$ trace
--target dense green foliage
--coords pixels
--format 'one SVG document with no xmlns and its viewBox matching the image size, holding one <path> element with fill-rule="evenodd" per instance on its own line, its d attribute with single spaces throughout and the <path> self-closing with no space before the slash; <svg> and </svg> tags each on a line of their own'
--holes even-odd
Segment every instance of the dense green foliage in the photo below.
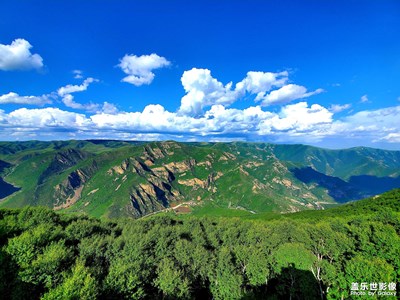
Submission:
<svg viewBox="0 0 400 300">
<path fill-rule="evenodd" d="M 218 299 L 350 299 L 351 282 L 398 282 L 400 277 L 400 216 L 399 212 L 400 190 L 395 190 L 377 197 L 325 211 L 303 212 L 255 220 L 248 219 L 186 216 L 156 216 L 135 220 L 102 221 L 83 216 L 75 216 L 56 213 L 46 208 L 25 208 L 18 210 L 0 209 L 0 295 L 5 299 L 175 299 L 183 298 Z"/>
</svg>

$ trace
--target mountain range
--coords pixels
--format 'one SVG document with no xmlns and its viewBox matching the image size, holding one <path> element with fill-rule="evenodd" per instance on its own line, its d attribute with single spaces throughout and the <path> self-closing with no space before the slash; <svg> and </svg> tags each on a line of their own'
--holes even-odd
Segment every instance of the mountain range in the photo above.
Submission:
<svg viewBox="0 0 400 300">
<path fill-rule="evenodd" d="M 156 142 L 135 142 L 104 140 L 71 141 L 46 142 L 40 141 L 12 142 L 0 142 L 0 207 L 46 206 L 61 211 L 83 213 L 98 217 L 141 217 L 159 212 L 174 210 L 178 213 L 187 213 L 201 209 L 223 209 L 227 211 L 246 211 L 252 214 L 271 211 L 280 212 L 292 212 L 301 210 L 322 209 L 342 203 L 372 196 L 400 186 L 400 152 L 361 147 L 339 150 L 322 149 L 310 146 L 236 142 L 228 143 L 180 143 L 172 141 Z"/>
</svg>

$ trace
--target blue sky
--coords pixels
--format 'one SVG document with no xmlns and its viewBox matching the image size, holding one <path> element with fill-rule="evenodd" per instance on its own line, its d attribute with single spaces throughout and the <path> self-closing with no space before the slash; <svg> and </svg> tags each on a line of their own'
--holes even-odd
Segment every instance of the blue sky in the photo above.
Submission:
<svg viewBox="0 0 400 300">
<path fill-rule="evenodd" d="M 2 0 L 0 4 L 0 140 L 42 140 L 99 138 L 137 140 L 224 141 L 238 140 L 286 143 L 303 143 L 332 148 L 363 146 L 400 150 L 400 1 L 122 1 L 14 1 Z"/>
</svg>

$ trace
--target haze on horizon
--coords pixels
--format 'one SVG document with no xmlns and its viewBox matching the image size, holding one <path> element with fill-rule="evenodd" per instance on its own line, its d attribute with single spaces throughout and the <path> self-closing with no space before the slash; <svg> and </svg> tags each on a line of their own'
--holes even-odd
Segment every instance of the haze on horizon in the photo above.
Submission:
<svg viewBox="0 0 400 300">
<path fill-rule="evenodd" d="M 63 1 L 18 1 L 4 0 L 0 4 L 0 40 L 0 140 L 49 140 L 92 139 L 206 141 L 246 141 L 280 143 L 300 143 L 329 148 L 345 148 L 360 146 L 400 150 L 400 2 L 396 1 L 289 1 L 175 1 Z"/>
</svg>

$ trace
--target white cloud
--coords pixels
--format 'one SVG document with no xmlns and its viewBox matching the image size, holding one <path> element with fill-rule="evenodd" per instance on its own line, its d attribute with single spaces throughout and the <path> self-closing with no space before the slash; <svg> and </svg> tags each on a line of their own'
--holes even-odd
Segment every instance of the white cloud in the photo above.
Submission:
<svg viewBox="0 0 400 300">
<path fill-rule="evenodd" d="M 400 133 L 390 133 L 385 136 L 381 138 L 381 140 L 386 141 L 390 143 L 400 143 Z"/>
<path fill-rule="evenodd" d="M 85 110 L 89 112 L 95 112 L 99 110 L 100 109 L 100 105 L 95 103 L 90 103 L 84 104 L 78 103 L 74 101 L 74 97 L 70 94 L 66 94 L 62 99 L 62 101 L 64 104 L 66 106 L 70 108 L 82 110 Z"/>
<path fill-rule="evenodd" d="M 115 105 L 111 103 L 105 102 L 101 105 L 101 104 L 89 102 L 90 103 L 83 104 L 75 102 L 73 96 L 69 94 L 66 94 L 62 99 L 64 105 L 70 108 L 88 111 L 86 112 L 96 113 L 117 114 L 119 111 Z"/>
<path fill-rule="evenodd" d="M 162 133 L 181 132 L 187 132 L 196 131 L 196 127 L 200 126 L 201 122 L 200 120 L 185 116 L 179 116 L 175 113 L 166 111 L 163 106 L 157 104 L 157 105 L 147 105 L 142 112 L 121 112 L 117 114 L 113 114 L 100 113 L 90 116 L 91 119 L 96 128 L 100 128 L 103 130 L 124 130 L 130 132 Z"/>
<path fill-rule="evenodd" d="M 371 146 L 375 144 L 377 145 L 382 142 L 394 142 L 397 135 L 400 131 L 400 122 L 398 121 L 400 118 L 400 106 L 395 106 L 381 109 L 357 112 L 340 120 L 335 121 L 330 128 L 330 133 L 329 134 L 339 140 L 348 140 L 351 144 L 365 145 L 367 144 Z"/>
<path fill-rule="evenodd" d="M 248 94 L 255 95 L 255 101 L 262 101 L 262 105 L 283 104 L 298 99 L 306 98 L 324 91 L 321 88 L 313 92 L 307 92 L 306 88 L 298 85 L 290 84 L 286 85 L 288 78 L 288 72 L 270 73 L 272 72 L 248 72 L 245 78 L 236 84 L 234 89 L 232 81 L 225 85 L 212 76 L 210 70 L 194 68 L 184 72 L 181 78 L 182 84 L 186 93 L 182 98 L 179 113 L 198 117 L 204 114 L 204 109 L 213 105 L 220 104 L 226 107 L 238 100 L 245 97 Z M 267 93 L 276 87 L 281 89 L 271 91 L 267 96 Z"/>
<path fill-rule="evenodd" d="M 267 122 L 273 119 L 277 114 L 262 110 L 260 106 L 253 106 L 242 110 L 236 109 L 227 109 L 221 105 L 215 105 L 205 114 L 204 118 L 200 119 L 205 126 L 205 128 L 201 128 L 201 132 L 206 136 L 211 134 L 216 135 L 239 135 L 243 138 L 247 135 L 260 135 L 260 124 L 263 122 Z"/>
<path fill-rule="evenodd" d="M 305 131 L 320 129 L 318 127 L 325 124 L 329 124 L 333 122 L 332 116 L 333 114 L 327 109 L 317 104 L 313 104 L 310 108 L 306 102 L 299 102 L 299 103 L 288 105 L 282 108 L 279 115 L 280 117 L 278 121 L 273 123 L 273 127 L 278 130 L 293 130 L 299 133 Z"/>
<path fill-rule="evenodd" d="M 360 99 L 360 103 L 368 103 L 369 101 L 368 96 L 367 95 L 363 95 Z"/>
<path fill-rule="evenodd" d="M 351 108 L 351 104 L 344 104 L 342 105 L 338 104 L 334 104 L 330 106 L 329 111 L 330 111 L 334 113 L 338 113 L 348 109 Z"/>
<path fill-rule="evenodd" d="M 59 88 L 57 92 L 60 97 L 64 97 L 64 96 L 72 93 L 86 91 L 89 85 L 90 84 L 94 82 L 98 82 L 98 80 L 94 78 L 88 77 L 90 78 L 85 79 L 81 85 L 69 85 Z"/>
<path fill-rule="evenodd" d="M 80 70 L 73 70 L 72 73 L 74 74 L 74 78 L 77 79 L 82 79 L 83 77 L 83 72 Z"/>
<path fill-rule="evenodd" d="M 87 90 L 89 84 L 94 82 L 98 82 L 98 80 L 93 78 L 86 78 L 81 85 L 67 85 L 58 89 L 57 91 L 50 94 L 39 96 L 21 96 L 16 93 L 12 92 L 0 96 L 0 104 L 12 104 L 35 105 L 42 106 L 48 104 L 52 104 L 54 99 L 58 98 L 57 96 L 61 97 L 61 100 L 64 104 L 67 107 L 80 110 L 84 110 L 91 113 L 100 113 L 117 114 L 119 111 L 117 107 L 113 104 L 108 102 L 103 102 L 103 104 L 89 102 L 89 103 L 82 104 L 75 101 L 72 93 L 81 92 Z"/>
<path fill-rule="evenodd" d="M 250 71 L 244 79 L 240 82 L 236 84 L 236 90 L 241 94 L 248 92 L 249 93 L 257 95 L 256 100 L 262 100 L 265 96 L 266 92 L 270 91 L 274 87 L 282 87 L 287 83 L 288 79 L 288 72 L 284 71 L 279 73 L 265 72 L 258 72 Z"/>
<path fill-rule="evenodd" d="M 113 104 L 112 103 L 104 102 L 102 108 L 100 112 L 102 112 L 108 114 L 117 114 L 119 111 L 117 107 Z"/>
<path fill-rule="evenodd" d="M 338 120 L 333 120 L 333 113 L 323 106 L 316 104 L 310 106 L 305 102 L 300 102 L 283 106 L 279 112 L 264 111 L 261 106 L 253 106 L 243 109 L 227 108 L 220 104 L 213 105 L 203 116 L 197 118 L 168 111 L 160 105 L 149 105 L 141 112 L 122 112 L 114 111 L 108 112 L 100 110 L 92 114 L 82 114 L 60 110 L 56 108 L 28 109 L 24 108 L 8 113 L 0 110 L 0 138 L 4 139 L 33 137 L 47 139 L 70 136 L 76 138 L 158 139 L 174 139 L 183 141 L 226 140 L 241 140 L 279 142 L 296 142 L 316 144 L 327 139 L 335 139 L 338 146 L 345 144 L 350 145 L 364 144 L 372 145 L 382 143 L 390 144 L 400 143 L 399 139 L 400 125 L 398 121 L 400 116 L 400 106 L 370 111 L 363 111 Z"/>
<path fill-rule="evenodd" d="M 43 67 L 43 60 L 41 56 L 37 54 L 32 54 L 29 50 L 33 47 L 29 42 L 23 39 L 15 39 L 10 45 L 0 44 L 0 70 L 7 71 L 20 70 L 39 69 Z"/>
<path fill-rule="evenodd" d="M 52 103 L 51 98 L 50 100 L 51 95 L 33 96 L 21 96 L 16 93 L 12 92 L 0 96 L 0 104 L 11 104 L 9 103 L 15 104 L 36 105 L 43 106 L 43 105 Z"/>
<path fill-rule="evenodd" d="M 211 71 L 207 69 L 200 69 L 195 68 L 184 72 L 181 78 L 181 81 L 186 94 L 181 100 L 181 105 L 179 109 L 179 113 L 198 116 L 202 114 L 203 108 L 215 104 L 221 104 L 228 105 L 236 101 L 237 97 L 236 93 L 232 89 L 232 81 L 224 86 L 221 82 L 211 76 Z"/>
<path fill-rule="evenodd" d="M 38 131 L 46 129 L 51 130 L 55 128 L 61 128 L 66 130 L 70 129 L 75 130 L 83 126 L 87 123 L 87 119 L 84 115 L 66 111 L 61 110 L 56 108 L 30 109 L 23 108 L 10 112 L 6 117 L 6 121 L 8 125 L 12 125 L 14 127 L 29 129 L 33 131 Z"/>
<path fill-rule="evenodd" d="M 277 90 L 272 91 L 271 93 L 262 98 L 262 103 L 264 106 L 278 104 L 282 104 L 290 102 L 294 100 L 306 98 L 323 92 L 325 91 L 322 89 L 318 89 L 312 92 L 307 92 L 307 89 L 305 87 L 294 84 L 289 84 L 284 86 Z"/>
<path fill-rule="evenodd" d="M 263 111 L 260 106 L 250 107 L 242 110 L 236 109 L 227 109 L 221 105 L 213 105 L 202 118 L 195 118 L 167 111 L 160 105 L 147 105 L 142 112 L 120 112 L 113 114 L 99 112 L 89 116 L 69 112 L 65 112 L 52 108 L 31 110 L 23 109 L 12 112 L 8 115 L 4 114 L 4 119 L 9 126 L 17 126 L 24 124 L 34 127 L 33 131 L 39 131 L 36 127 L 63 126 L 71 131 L 83 130 L 87 132 L 95 132 L 108 133 L 112 138 L 115 132 L 130 134 L 136 134 L 140 133 L 165 135 L 170 134 L 195 137 L 216 136 L 220 138 L 228 138 L 232 136 L 236 138 L 245 138 L 249 135 L 295 135 L 308 133 L 313 130 L 317 131 L 320 125 L 331 122 L 331 114 L 324 108 L 314 104 L 309 108 L 305 102 L 284 107 L 280 114 Z"/>
<path fill-rule="evenodd" d="M 16 93 L 12 92 L 0 96 L 0 104 L 7 104 L 11 103 L 15 104 L 34 105 L 42 106 L 46 104 L 50 104 L 53 102 L 52 99 L 57 99 L 57 95 L 62 98 L 61 100 L 64 104 L 66 106 L 70 108 L 82 110 L 93 113 L 96 112 L 104 112 L 114 114 L 119 111 L 115 105 L 108 102 L 104 102 L 103 104 L 93 103 L 91 102 L 83 104 L 74 101 L 74 97 L 71 93 L 81 92 L 87 90 L 89 84 L 94 82 L 98 82 L 98 80 L 93 78 L 86 78 L 81 85 L 69 85 L 59 88 L 56 93 L 52 93 L 47 95 L 37 96 L 21 96 Z"/>
<path fill-rule="evenodd" d="M 94 82 L 98 82 L 99 80 L 90 77 L 85 79 L 81 85 L 69 85 L 59 88 L 57 92 L 60 97 L 62 97 L 62 101 L 64 105 L 70 108 L 88 111 L 89 112 L 94 112 L 101 111 L 101 106 L 100 104 L 89 102 L 91 103 L 82 104 L 74 101 L 74 96 L 70 94 L 74 93 L 86 91 L 90 84 Z M 102 106 L 106 109 L 112 109 L 109 103 L 105 102 Z"/>
<path fill-rule="evenodd" d="M 40 96 L 21 96 L 15 93 L 10 93 L 0 96 L 0 103 L 13 103 L 43 105 L 51 103 L 52 97 L 60 97 L 66 106 L 74 109 L 85 110 L 85 114 L 72 112 L 50 107 L 39 109 L 30 109 L 24 108 L 7 113 L 0 109 L 0 139 L 26 139 L 30 138 L 53 139 L 59 137 L 90 138 L 143 139 L 174 139 L 183 141 L 238 140 L 248 140 L 252 141 L 318 143 L 328 140 L 349 141 L 346 145 L 382 143 L 400 143 L 400 106 L 368 111 L 362 111 L 334 120 L 334 114 L 350 108 L 350 104 L 335 104 L 327 108 L 318 104 L 310 105 L 306 102 L 286 103 L 322 92 L 321 88 L 309 93 L 305 87 L 289 83 L 288 73 L 248 72 L 244 79 L 235 84 L 231 82 L 224 84 L 212 76 L 210 70 L 194 68 L 183 73 L 181 80 L 186 93 L 177 112 L 169 111 L 159 104 L 148 105 L 142 111 L 130 112 L 119 111 L 117 107 L 110 103 L 78 103 L 74 101 L 73 93 L 86 91 L 91 83 L 99 80 L 87 77 L 80 85 L 67 85 L 58 89 L 57 93 Z M 250 94 L 256 103 L 249 107 L 242 109 L 227 107 L 240 99 L 247 99 Z M 282 104 L 279 110 L 264 108 L 265 105 Z"/>
<path fill-rule="evenodd" d="M 349 130 L 357 131 L 358 128 L 363 128 L 362 130 L 363 132 L 366 128 L 375 129 L 382 131 L 390 131 L 395 130 L 400 131 L 400 106 L 394 106 L 396 107 L 391 107 L 374 110 L 361 111 L 354 114 L 343 119 L 343 123 L 349 124 Z"/>
<path fill-rule="evenodd" d="M 118 65 L 127 76 L 122 79 L 123 83 L 124 82 L 130 83 L 136 86 L 140 86 L 145 84 L 148 85 L 153 81 L 155 75 L 152 71 L 156 69 L 162 68 L 170 65 L 171 63 L 165 58 L 153 53 L 154 54 L 138 56 L 134 55 L 125 55 L 120 61 Z"/>
<path fill-rule="evenodd" d="M 325 108 L 317 104 L 311 105 L 310 108 L 306 102 L 302 102 L 294 104 L 288 105 L 282 107 L 279 113 L 270 113 L 269 117 L 259 120 L 258 130 L 257 134 L 262 137 L 269 137 L 270 142 L 271 140 L 282 142 L 300 141 L 305 142 L 316 142 L 321 140 L 326 136 L 330 136 L 329 128 L 333 125 L 332 113 Z"/>
</svg>

